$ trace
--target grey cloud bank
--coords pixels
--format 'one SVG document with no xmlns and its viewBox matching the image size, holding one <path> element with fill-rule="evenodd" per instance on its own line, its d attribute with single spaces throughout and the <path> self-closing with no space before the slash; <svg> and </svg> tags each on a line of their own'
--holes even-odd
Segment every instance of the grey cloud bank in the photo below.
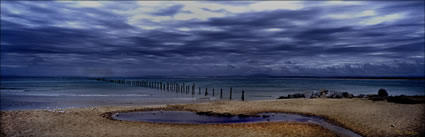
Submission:
<svg viewBox="0 0 425 137">
<path fill-rule="evenodd" d="M 195 2 L 189 1 L 155 2 L 151 1 L 145 2 L 132 1 L 122 2 L 102 2 L 88 1 L 76 2 L 36 1 L 1 1 L 1 74 L 15 76 L 135 76 L 158 75 L 209 76 L 241 75 L 262 74 L 285 76 L 424 76 L 424 1 L 381 2 L 377 1 L 317 2 L 308 1 L 226 2 Z"/>
</svg>

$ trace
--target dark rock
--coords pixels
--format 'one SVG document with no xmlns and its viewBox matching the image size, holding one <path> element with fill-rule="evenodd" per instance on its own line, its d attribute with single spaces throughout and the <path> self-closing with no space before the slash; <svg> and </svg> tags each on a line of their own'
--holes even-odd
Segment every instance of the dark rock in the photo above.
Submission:
<svg viewBox="0 0 425 137">
<path fill-rule="evenodd" d="M 313 93 L 311 92 L 305 92 L 304 95 L 305 98 L 312 98 Z"/>
<path fill-rule="evenodd" d="M 333 92 L 331 97 L 334 98 L 343 98 L 343 93 L 341 92 Z"/>
<path fill-rule="evenodd" d="M 305 95 L 300 93 L 296 93 L 294 94 L 289 94 L 288 97 L 291 98 L 305 98 Z"/>
<path fill-rule="evenodd" d="M 387 91 L 385 89 L 381 88 L 378 90 L 378 96 L 385 97 L 389 96 L 388 95 Z"/>
<path fill-rule="evenodd" d="M 345 98 L 353 98 L 353 94 L 346 92 L 342 92 L 342 96 Z"/>
<path fill-rule="evenodd" d="M 322 97 L 326 96 L 329 92 L 328 90 L 321 90 L 320 93 L 321 98 Z"/>
<path fill-rule="evenodd" d="M 342 92 L 342 96 L 345 98 L 349 96 L 347 95 L 350 93 L 346 92 Z"/>
<path fill-rule="evenodd" d="M 318 92 L 314 91 L 311 96 L 311 98 L 316 98 L 320 97 L 320 94 Z"/>
<path fill-rule="evenodd" d="M 361 98 L 367 98 L 367 96 L 363 94 L 360 94 L 356 97 Z"/>
<path fill-rule="evenodd" d="M 276 99 L 289 99 L 289 97 L 285 96 L 281 96 Z"/>
</svg>

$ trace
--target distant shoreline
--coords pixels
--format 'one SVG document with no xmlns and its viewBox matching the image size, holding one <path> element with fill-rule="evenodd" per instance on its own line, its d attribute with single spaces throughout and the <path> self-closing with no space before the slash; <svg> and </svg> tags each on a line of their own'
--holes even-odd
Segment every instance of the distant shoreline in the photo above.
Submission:
<svg viewBox="0 0 425 137">
<path fill-rule="evenodd" d="M 163 78 L 170 79 L 183 79 L 196 78 L 205 79 L 209 78 L 214 79 L 224 79 L 228 78 L 243 79 L 269 79 L 267 78 L 276 79 L 350 79 L 357 80 L 355 79 L 364 80 L 370 79 L 373 80 L 421 80 L 425 80 L 425 77 L 365 77 L 354 77 L 346 76 L 348 77 L 330 76 L 323 77 L 319 76 L 141 76 L 133 77 L 135 76 L 125 77 L 117 77 L 99 76 L 99 78 L 118 78 L 139 79 L 165 79 Z M 1 78 L 88 78 L 90 77 L 74 76 L 1 76 Z"/>
</svg>

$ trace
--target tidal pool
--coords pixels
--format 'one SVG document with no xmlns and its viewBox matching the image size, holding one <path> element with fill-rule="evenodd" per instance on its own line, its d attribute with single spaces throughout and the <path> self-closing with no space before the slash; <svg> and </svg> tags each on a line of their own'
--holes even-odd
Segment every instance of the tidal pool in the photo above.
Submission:
<svg viewBox="0 0 425 137">
<path fill-rule="evenodd" d="M 318 125 L 323 127 L 337 134 L 342 137 L 362 137 L 352 131 L 335 125 L 327 122 L 326 120 L 320 117 L 314 116 L 308 116 L 296 114 L 280 113 L 261 113 L 254 116 L 234 116 L 232 115 L 222 116 L 200 115 L 193 112 L 185 111 L 142 111 L 138 112 L 114 113 L 112 116 L 113 119 L 127 121 L 153 122 L 158 123 L 175 123 L 198 124 L 216 124 L 235 123 L 258 122 L 295 122 L 310 123 Z"/>
</svg>

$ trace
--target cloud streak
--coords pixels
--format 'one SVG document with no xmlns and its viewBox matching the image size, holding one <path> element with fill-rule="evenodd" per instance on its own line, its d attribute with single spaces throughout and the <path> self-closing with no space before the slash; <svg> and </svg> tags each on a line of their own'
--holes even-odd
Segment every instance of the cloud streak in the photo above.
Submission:
<svg viewBox="0 0 425 137">
<path fill-rule="evenodd" d="M 409 1 L 405 2 L 306 2 L 194 2 L 190 1 L 156 2 L 151 1 L 145 2 L 60 2 L 52 1 L 36 2 L 2 1 L 1 16 L 1 75 L 84 76 L 127 76 L 166 75 L 207 76 L 266 74 L 288 76 L 424 76 L 424 2 Z"/>
</svg>

